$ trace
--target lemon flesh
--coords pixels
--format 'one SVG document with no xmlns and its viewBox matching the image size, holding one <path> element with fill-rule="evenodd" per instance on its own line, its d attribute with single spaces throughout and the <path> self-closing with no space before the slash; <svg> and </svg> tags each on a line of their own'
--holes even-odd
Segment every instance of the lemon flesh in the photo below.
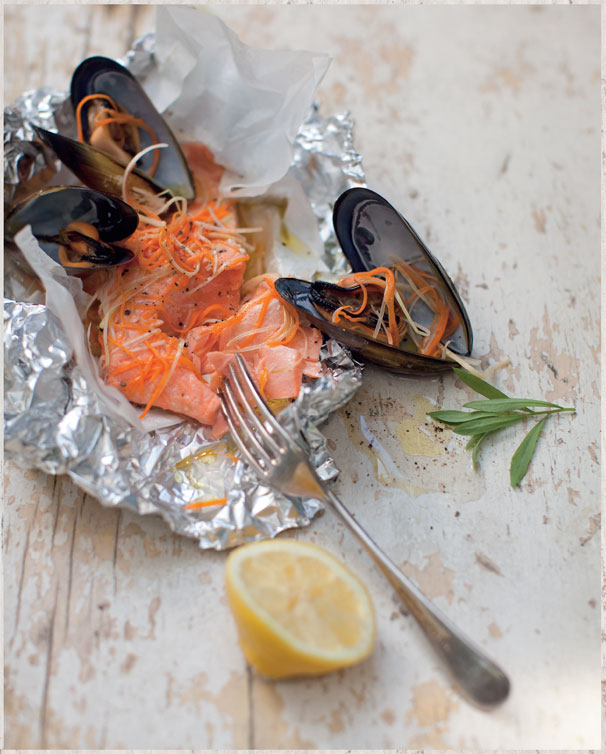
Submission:
<svg viewBox="0 0 606 754">
<path fill-rule="evenodd" d="M 272 541 L 243 545 L 228 556 L 226 567 L 227 596 L 237 625 L 240 642 L 246 659 L 262 675 L 275 678 L 320 674 L 358 663 L 370 654 L 375 643 L 376 629 L 374 610 L 366 588 L 354 574 L 332 554 L 316 545 L 288 540 Z"/>
</svg>

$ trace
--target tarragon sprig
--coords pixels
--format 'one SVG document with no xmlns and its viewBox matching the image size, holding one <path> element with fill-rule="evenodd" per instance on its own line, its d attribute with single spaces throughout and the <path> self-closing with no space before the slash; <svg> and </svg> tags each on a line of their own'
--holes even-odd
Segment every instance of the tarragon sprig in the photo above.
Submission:
<svg viewBox="0 0 606 754">
<path fill-rule="evenodd" d="M 512 398 L 480 378 L 461 369 L 453 368 L 460 380 L 486 398 L 465 403 L 463 408 L 472 409 L 468 411 L 448 410 L 435 411 L 427 414 L 433 419 L 448 425 L 455 433 L 470 437 L 466 448 L 472 450 L 472 463 L 476 467 L 479 448 L 486 437 L 504 428 L 534 417 L 541 417 L 528 433 L 512 457 L 510 467 L 510 480 L 512 487 L 518 486 L 526 473 L 536 447 L 540 433 L 550 415 L 563 412 L 574 412 L 575 408 L 566 408 L 546 401 L 527 399 Z"/>
</svg>

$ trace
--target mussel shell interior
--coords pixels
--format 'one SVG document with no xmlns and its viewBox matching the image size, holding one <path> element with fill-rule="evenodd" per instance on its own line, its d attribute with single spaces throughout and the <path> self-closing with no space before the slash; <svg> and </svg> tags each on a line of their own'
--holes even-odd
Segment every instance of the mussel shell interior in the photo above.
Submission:
<svg viewBox="0 0 606 754">
<path fill-rule="evenodd" d="M 23 227 L 30 225 L 42 248 L 51 258 L 58 262 L 58 243 L 39 238 L 57 236 L 60 230 L 76 220 L 89 223 L 97 228 L 101 241 L 110 244 L 121 240 L 131 235 L 138 225 L 138 215 L 131 207 L 115 197 L 82 187 L 54 187 L 37 193 L 13 209 L 5 219 L 5 230 L 11 239 Z M 123 249 L 116 249 L 116 258 L 110 264 L 119 264 L 132 256 Z"/>
<path fill-rule="evenodd" d="M 160 150 L 159 163 L 153 179 L 164 188 L 168 188 L 173 194 L 192 199 L 195 193 L 192 177 L 180 147 L 174 135 L 141 86 L 128 70 L 114 60 L 99 56 L 86 58 L 73 73 L 70 91 L 71 101 L 75 112 L 79 102 L 87 95 L 98 93 L 107 94 L 119 105 L 130 114 L 141 119 L 151 127 L 160 143 L 167 143 L 169 147 Z M 153 154 L 146 154 L 138 163 L 138 167 L 146 173 L 150 168 L 153 160 Z M 151 145 L 152 141 L 148 133 L 140 129 L 141 149 Z M 83 134 L 88 138 L 88 121 L 86 117 L 86 107 L 82 107 Z"/>
<path fill-rule="evenodd" d="M 325 334 L 349 347 L 353 353 L 368 361 L 399 374 L 425 376 L 449 371 L 455 364 L 449 361 L 431 358 L 390 346 L 379 341 L 367 337 L 327 320 L 314 305 L 311 298 L 311 286 L 317 287 L 318 283 L 312 283 L 294 278 L 278 278 L 274 284 L 277 292 L 312 324 Z"/>
<path fill-rule="evenodd" d="M 458 354 L 470 355 L 472 346 L 472 329 L 465 307 L 452 281 L 440 263 L 432 254 L 405 218 L 379 194 L 369 189 L 356 187 L 346 191 L 338 198 L 333 211 L 333 223 L 338 240 L 355 273 L 381 267 L 392 267 L 396 261 L 401 260 L 436 276 L 440 281 L 442 290 L 461 323 L 458 329 L 450 338 L 450 348 Z M 415 307 L 414 318 L 421 324 L 430 326 L 434 313 L 420 301 Z"/>
</svg>

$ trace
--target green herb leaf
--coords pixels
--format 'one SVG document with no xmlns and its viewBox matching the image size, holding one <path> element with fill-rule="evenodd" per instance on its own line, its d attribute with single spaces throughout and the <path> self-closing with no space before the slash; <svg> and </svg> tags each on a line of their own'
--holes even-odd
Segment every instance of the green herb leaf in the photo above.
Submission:
<svg viewBox="0 0 606 754">
<path fill-rule="evenodd" d="M 471 449 L 486 435 L 479 434 L 477 435 L 473 435 L 467 443 L 465 447 L 467 449 Z"/>
<path fill-rule="evenodd" d="M 496 388 L 480 378 L 460 368 L 455 368 L 452 370 L 456 373 L 460 380 L 477 392 L 489 399 L 504 398 L 509 398 L 506 394 Z"/>
<path fill-rule="evenodd" d="M 490 434 L 517 423 L 531 416 L 542 417 L 530 431 L 515 452 L 510 464 L 510 480 L 513 487 L 519 485 L 527 470 L 536 447 L 540 433 L 548 417 L 552 414 L 563 412 L 574 412 L 575 408 L 566 408 L 550 402 L 530 399 L 511 398 L 485 381 L 461 369 L 454 368 L 454 371 L 463 382 L 487 399 L 468 402 L 463 406 L 470 411 L 444 410 L 427 413 L 431 418 L 447 425 L 457 434 L 469 437 L 466 448 L 472 451 L 472 461 L 475 469 L 480 447 L 485 438 Z"/>
<path fill-rule="evenodd" d="M 514 424 L 519 422 L 526 418 L 526 414 L 518 414 L 504 415 L 504 414 L 471 420 L 454 426 L 453 431 L 458 434 L 465 435 L 470 435 L 490 433 Z"/>
<path fill-rule="evenodd" d="M 463 405 L 466 408 L 478 409 L 483 411 L 500 412 L 524 409 L 532 406 L 552 408 L 562 410 L 567 410 L 556 404 L 540 400 L 509 398 L 500 399 L 478 400 L 469 402 Z"/>
<path fill-rule="evenodd" d="M 490 433 L 486 433 L 480 434 L 473 435 L 467 444 L 466 449 L 472 450 L 472 463 L 475 470 L 478 466 L 477 459 L 477 454 L 480 446 L 483 441 L 488 435 Z"/>
<path fill-rule="evenodd" d="M 486 434 L 477 435 L 477 440 L 473 446 L 472 459 L 472 464 L 475 470 L 478 465 L 477 458 L 477 454 L 480 446 L 483 441 L 487 436 L 488 433 L 484 433 Z"/>
<path fill-rule="evenodd" d="M 469 411 L 444 410 L 440 411 L 432 412 L 427 415 L 433 419 L 443 423 L 453 425 L 466 422 L 472 419 L 495 416 L 496 414 L 492 412 L 474 411 Z"/>
<path fill-rule="evenodd" d="M 535 450 L 540 433 L 548 417 L 546 416 L 533 427 L 516 450 L 511 460 L 510 471 L 510 480 L 512 488 L 518 486 L 525 475 Z"/>
</svg>

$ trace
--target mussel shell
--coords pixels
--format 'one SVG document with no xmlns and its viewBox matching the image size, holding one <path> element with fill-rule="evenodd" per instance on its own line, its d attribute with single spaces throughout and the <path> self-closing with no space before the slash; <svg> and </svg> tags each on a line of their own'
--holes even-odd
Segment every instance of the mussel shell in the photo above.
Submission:
<svg viewBox="0 0 606 754">
<path fill-rule="evenodd" d="M 87 233 L 83 233 L 77 230 L 62 228 L 59 233 L 59 240 L 64 246 L 64 259 L 59 261 L 65 266 L 76 269 L 113 266 L 119 265 L 129 261 L 134 257 L 134 253 L 126 248 L 118 247 L 92 237 Z M 43 237 L 38 241 L 55 241 L 54 237 L 48 238 Z"/>
<path fill-rule="evenodd" d="M 353 353 L 368 361 L 399 374 L 422 376 L 436 374 L 450 370 L 455 364 L 449 361 L 436 359 L 405 351 L 366 337 L 339 324 L 335 324 L 325 318 L 312 302 L 312 286 L 314 290 L 314 296 L 321 295 L 321 286 L 330 284 L 317 282 L 312 283 L 294 278 L 278 278 L 274 284 L 277 292 L 289 303 L 296 307 L 297 311 L 322 332 L 349 347 Z"/>
<path fill-rule="evenodd" d="M 131 235 L 138 225 L 138 215 L 131 207 L 115 197 L 82 187 L 72 187 L 58 186 L 38 192 L 11 210 L 5 221 L 5 230 L 8 237 L 12 239 L 17 232 L 27 225 L 31 226 L 32 232 L 45 252 L 54 260 L 59 262 L 58 251 L 58 242 L 49 239 L 58 236 L 61 230 L 72 222 L 80 221 L 89 223 L 97 228 L 101 240 L 105 245 L 112 244 Z M 113 246 L 104 248 L 96 266 L 113 266 L 129 261 L 134 255 L 126 249 Z"/>
<path fill-rule="evenodd" d="M 362 303 L 363 297 L 362 287 L 358 285 L 345 287 L 337 284 L 323 281 L 317 281 L 312 283 L 310 290 L 310 296 L 311 300 L 318 308 L 332 313 L 342 306 L 347 306 L 353 309 L 358 309 Z M 367 285 L 366 290 L 369 302 L 376 298 L 375 303 L 380 306 L 384 293 L 383 289 L 377 286 Z M 371 314 L 368 318 L 376 323 L 377 318 Z M 369 290 L 375 287 L 375 291 Z"/>
<path fill-rule="evenodd" d="M 452 281 L 440 263 L 433 255 L 405 218 L 386 200 L 376 192 L 366 188 L 355 187 L 347 190 L 337 199 L 333 211 L 333 223 L 338 241 L 354 272 L 366 271 L 379 267 L 393 267 L 395 260 L 402 260 L 434 274 L 442 283 L 442 290 L 461 323 L 456 332 L 449 338 L 451 351 L 464 355 L 470 355 L 473 339 L 471 324 L 463 303 Z M 421 324 L 430 325 L 433 315 L 429 308 L 422 304 L 415 310 L 415 317 Z M 422 309 L 426 309 L 424 318 Z"/>
<path fill-rule="evenodd" d="M 44 144 L 51 148 L 64 165 L 80 180 L 91 189 L 120 198 L 122 194 L 124 167 L 99 149 L 33 125 L 35 132 Z M 145 174 L 135 168 L 130 174 L 127 180 L 129 190 L 136 189 L 143 193 L 154 195 L 161 193 L 164 189 Z"/>
<path fill-rule="evenodd" d="M 143 120 L 154 132 L 159 142 L 167 143 L 169 148 L 160 150 L 158 166 L 153 178 L 155 182 L 175 195 L 182 196 L 188 199 L 194 198 L 195 192 L 191 173 L 176 138 L 139 83 L 128 70 L 115 61 L 105 57 L 97 56 L 85 59 L 73 73 L 70 90 L 71 101 L 75 113 L 80 100 L 91 94 L 107 94 L 120 106 L 130 114 Z M 143 157 L 138 165 L 143 172 L 149 170 L 154 156 L 150 154 Z M 81 110 L 83 133 L 88 141 L 89 129 L 86 114 L 86 105 Z M 151 137 L 141 129 L 140 134 L 142 149 L 152 144 Z"/>
</svg>

